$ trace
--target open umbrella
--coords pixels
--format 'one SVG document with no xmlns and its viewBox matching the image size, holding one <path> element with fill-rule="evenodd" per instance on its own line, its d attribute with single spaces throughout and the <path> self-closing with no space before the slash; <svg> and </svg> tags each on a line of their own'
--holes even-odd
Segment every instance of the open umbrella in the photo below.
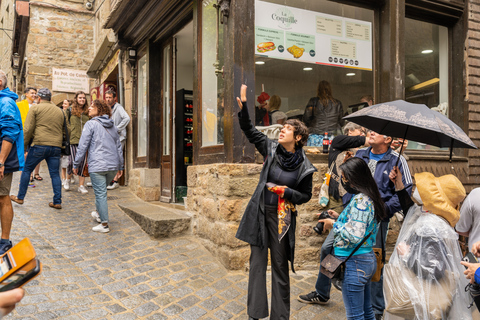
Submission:
<svg viewBox="0 0 480 320">
<path fill-rule="evenodd" d="M 472 148 L 477 149 L 477 147 L 459 126 L 442 114 L 429 108 L 423 104 L 415 104 L 407 102 L 403 100 L 395 100 L 395 101 L 383 103 L 364 108 L 343 118 L 356 123 L 378 133 L 390 136 L 397 137 L 428 144 L 439 147 L 450 147 L 450 160 L 451 160 L 453 148 Z"/>
</svg>

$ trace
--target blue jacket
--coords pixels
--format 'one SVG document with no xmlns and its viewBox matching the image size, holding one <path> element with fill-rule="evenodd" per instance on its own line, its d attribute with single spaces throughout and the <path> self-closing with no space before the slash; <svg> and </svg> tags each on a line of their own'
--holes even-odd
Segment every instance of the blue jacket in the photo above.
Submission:
<svg viewBox="0 0 480 320">
<path fill-rule="evenodd" d="M 366 195 L 360 193 L 355 195 L 348 205 L 339 216 L 333 227 L 334 237 L 334 252 L 336 256 L 349 256 L 358 244 L 367 234 L 372 233 L 354 255 L 364 254 L 372 251 L 373 246 L 375 243 L 378 230 L 378 224 L 374 216 L 374 205 L 372 200 Z"/>
<path fill-rule="evenodd" d="M 88 150 L 88 172 L 99 172 L 123 170 L 123 153 L 122 148 L 117 130 L 112 119 L 105 115 L 101 116 L 95 117 L 88 121 L 85 124 L 80 138 L 76 156 L 73 165 L 74 168 L 78 168 Z"/>
<path fill-rule="evenodd" d="M 0 147 L 4 140 L 13 143 L 12 149 L 5 162 L 5 167 L 4 172 L 9 173 L 23 170 L 25 161 L 24 156 L 24 139 L 22 121 L 20 112 L 15 102 L 18 98 L 17 94 L 9 90 L 9 88 L 6 88 L 0 91 L 0 132 L 1 136 L 0 141 Z"/>
<path fill-rule="evenodd" d="M 398 153 L 390 148 L 388 150 L 382 159 L 377 162 L 374 177 L 380 192 L 382 199 L 385 203 L 386 213 L 388 218 L 387 222 L 394 214 L 394 213 L 402 210 L 397 194 L 395 192 L 395 188 L 393 182 L 389 179 L 389 175 L 396 163 L 399 155 Z M 399 169 L 402 174 L 402 181 L 409 195 L 411 195 L 412 187 L 412 179 L 407 162 L 402 155 L 398 164 Z M 355 156 L 361 158 L 368 164 L 369 160 L 371 147 L 358 150 Z"/>
</svg>

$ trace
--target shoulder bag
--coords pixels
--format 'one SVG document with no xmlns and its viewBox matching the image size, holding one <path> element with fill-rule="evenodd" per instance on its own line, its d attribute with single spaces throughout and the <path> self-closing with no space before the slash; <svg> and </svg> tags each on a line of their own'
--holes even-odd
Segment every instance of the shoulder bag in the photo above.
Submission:
<svg viewBox="0 0 480 320">
<path fill-rule="evenodd" d="M 386 255 L 385 250 L 385 242 L 383 238 L 383 234 L 381 230 L 381 224 L 379 227 L 379 231 L 381 234 L 381 242 L 382 248 L 373 248 L 374 253 L 376 258 L 377 268 L 375 273 L 372 277 L 371 282 L 376 282 L 380 281 L 383 267 L 385 263 L 385 259 Z"/>
<path fill-rule="evenodd" d="M 321 262 L 321 267 L 320 272 L 329 278 L 334 279 L 343 280 L 344 276 L 345 268 L 345 264 L 350 258 L 362 245 L 372 234 L 374 232 L 372 231 L 362 239 L 349 256 L 343 261 L 331 254 L 327 255 Z"/>
<path fill-rule="evenodd" d="M 63 136 L 62 144 L 61 155 L 69 156 L 71 153 L 70 146 L 70 142 L 68 130 L 66 123 L 66 117 L 64 113 L 64 125 L 63 125 L 65 132 Z"/>
</svg>

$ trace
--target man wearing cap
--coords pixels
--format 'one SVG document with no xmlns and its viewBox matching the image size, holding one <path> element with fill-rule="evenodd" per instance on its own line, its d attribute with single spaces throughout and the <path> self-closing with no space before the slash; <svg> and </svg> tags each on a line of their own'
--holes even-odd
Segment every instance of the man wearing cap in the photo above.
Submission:
<svg viewBox="0 0 480 320">
<path fill-rule="evenodd" d="M 42 88 L 37 92 L 40 99 L 39 104 L 32 106 L 30 109 L 25 122 L 24 131 L 24 138 L 25 150 L 29 147 L 24 169 L 21 176 L 19 190 L 17 196 L 10 196 L 11 200 L 19 204 L 23 204 L 27 190 L 31 172 L 34 170 L 35 166 L 43 160 L 46 160 L 52 182 L 54 195 L 53 202 L 49 202 L 49 206 L 56 209 L 61 209 L 61 181 L 59 171 L 61 152 L 64 130 L 64 111 L 51 102 L 51 94 L 50 90 L 46 88 Z"/>
<path fill-rule="evenodd" d="M 0 69 L 0 213 L 1 227 L 0 254 L 4 253 L 12 247 L 12 243 L 9 239 L 14 212 L 9 196 L 11 185 L 13 172 L 23 170 L 24 162 L 24 147 L 22 125 L 21 115 L 19 110 L 15 103 L 18 98 L 17 94 L 9 90 L 7 86 L 7 75 Z"/>
</svg>

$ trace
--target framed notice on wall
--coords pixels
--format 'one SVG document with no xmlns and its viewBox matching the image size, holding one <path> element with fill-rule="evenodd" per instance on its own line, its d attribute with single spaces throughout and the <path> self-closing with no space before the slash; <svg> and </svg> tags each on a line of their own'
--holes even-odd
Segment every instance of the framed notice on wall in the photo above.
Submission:
<svg viewBox="0 0 480 320">
<path fill-rule="evenodd" d="M 89 92 L 89 84 L 88 77 L 86 71 L 70 69 L 64 69 L 52 68 L 52 90 L 60 92 L 69 92 L 74 93 L 80 91 Z"/>
<path fill-rule="evenodd" d="M 256 0 L 255 5 L 255 54 L 260 56 L 311 63 L 367 70 L 372 70 L 372 26 L 370 22 L 336 16 Z"/>
</svg>

